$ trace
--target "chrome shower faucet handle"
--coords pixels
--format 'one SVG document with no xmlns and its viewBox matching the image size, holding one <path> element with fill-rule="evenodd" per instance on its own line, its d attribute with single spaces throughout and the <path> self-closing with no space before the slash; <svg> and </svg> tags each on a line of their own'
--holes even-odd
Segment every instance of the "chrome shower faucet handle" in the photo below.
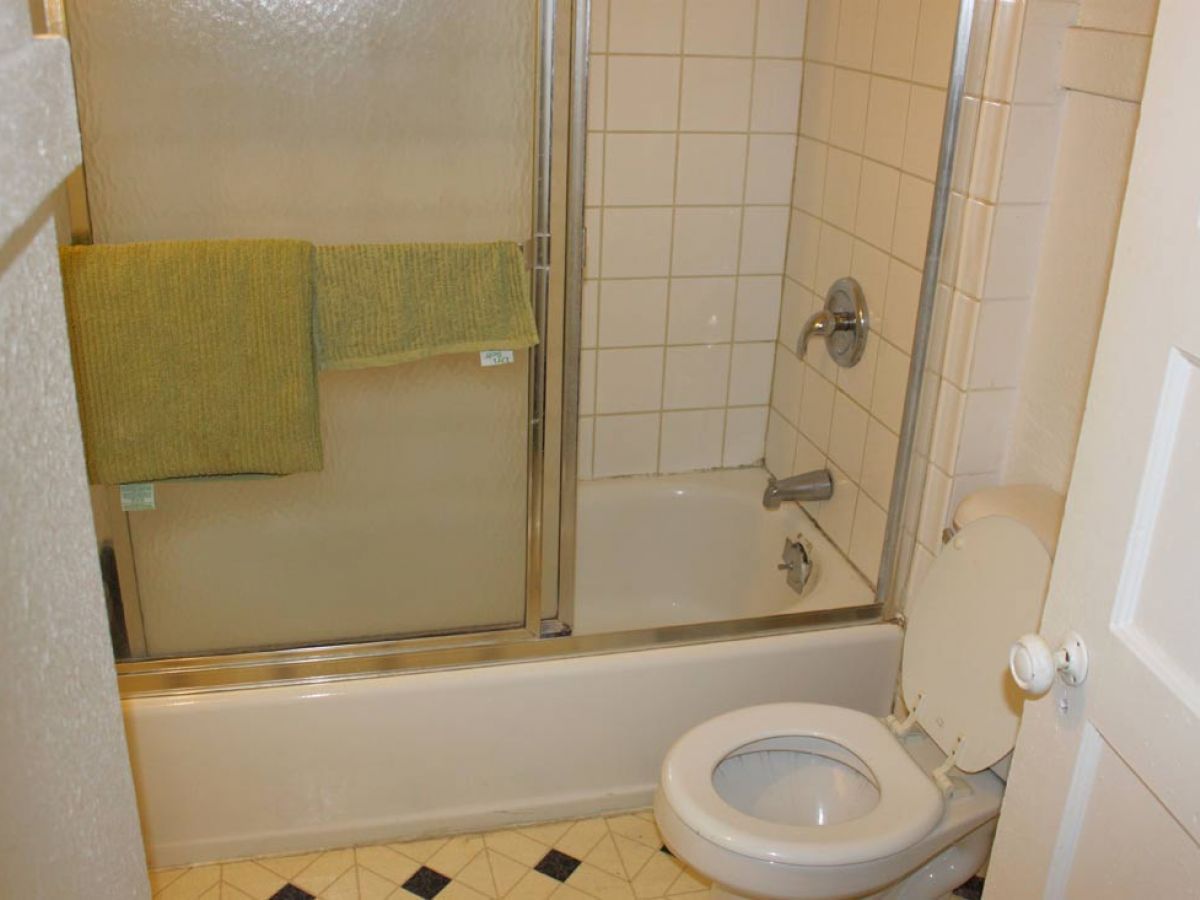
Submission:
<svg viewBox="0 0 1200 900">
<path fill-rule="evenodd" d="M 860 361 L 864 353 L 869 332 L 869 313 L 865 297 L 860 285 L 853 277 L 844 277 L 835 282 L 826 293 L 824 308 L 810 317 L 803 327 L 798 341 L 797 352 L 802 359 L 806 356 L 810 339 L 815 336 L 826 338 L 826 348 L 830 356 L 840 367 L 852 367 Z"/>
</svg>

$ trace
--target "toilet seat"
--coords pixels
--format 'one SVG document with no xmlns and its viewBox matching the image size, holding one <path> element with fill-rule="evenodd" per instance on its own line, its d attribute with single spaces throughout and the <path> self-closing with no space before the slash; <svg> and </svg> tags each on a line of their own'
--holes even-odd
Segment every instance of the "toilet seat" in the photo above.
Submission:
<svg viewBox="0 0 1200 900">
<path fill-rule="evenodd" d="M 839 866 L 879 859 L 910 847 L 933 829 L 943 813 L 944 795 L 881 721 L 864 713 L 840 707 L 806 703 L 780 703 L 741 709 L 709 720 L 684 735 L 667 754 L 662 767 L 661 788 L 666 799 L 685 822 L 702 837 L 730 852 L 774 863 L 813 866 Z M 750 816 L 734 808 L 719 795 L 712 781 L 715 768 L 735 751 L 759 741 L 782 737 L 817 738 L 840 746 L 865 764 L 881 795 L 876 806 L 862 816 L 831 825 L 799 826 L 782 824 Z"/>
</svg>

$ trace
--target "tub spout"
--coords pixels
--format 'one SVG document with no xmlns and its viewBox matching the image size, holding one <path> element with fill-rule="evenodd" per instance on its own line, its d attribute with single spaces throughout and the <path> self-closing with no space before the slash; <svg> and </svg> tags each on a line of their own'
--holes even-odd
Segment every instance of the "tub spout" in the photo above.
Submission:
<svg viewBox="0 0 1200 900">
<path fill-rule="evenodd" d="M 832 475 L 828 469 L 821 469 L 800 474 L 780 480 L 771 477 L 763 496 L 763 506 L 768 509 L 778 509 L 783 501 L 814 501 L 830 499 L 833 495 L 834 485 Z"/>
</svg>

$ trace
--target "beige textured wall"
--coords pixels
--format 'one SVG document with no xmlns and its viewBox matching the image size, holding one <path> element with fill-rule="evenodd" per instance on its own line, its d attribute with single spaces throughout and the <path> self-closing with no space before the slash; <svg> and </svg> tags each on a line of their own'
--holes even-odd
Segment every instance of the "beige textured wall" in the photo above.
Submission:
<svg viewBox="0 0 1200 900">
<path fill-rule="evenodd" d="M 148 898 L 149 891 L 99 578 L 61 299 L 52 206 L 63 179 L 80 161 L 66 46 L 54 39 L 33 39 L 25 0 L 0 0 L 0 409 L 0 636 L 0 868 L 3 896 L 26 898 Z"/>
<path fill-rule="evenodd" d="M 1063 492 L 1068 486 L 1086 398 L 1138 118 L 1140 99 L 1158 0 L 1084 0 L 1077 27 L 1068 32 L 1064 49 L 1062 76 L 1066 99 L 1054 186 L 1032 312 L 1032 319 L 1004 481 L 1041 483 Z"/>
</svg>

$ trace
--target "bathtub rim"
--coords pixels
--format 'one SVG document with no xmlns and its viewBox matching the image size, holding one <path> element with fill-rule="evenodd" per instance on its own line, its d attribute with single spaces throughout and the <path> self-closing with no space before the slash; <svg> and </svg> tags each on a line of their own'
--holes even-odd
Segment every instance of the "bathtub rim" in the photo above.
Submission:
<svg viewBox="0 0 1200 900">
<path fill-rule="evenodd" d="M 410 673 L 458 669 L 710 643 L 900 621 L 897 617 L 885 617 L 881 603 L 865 605 L 582 635 L 553 634 L 553 619 L 543 624 L 552 626 L 549 633 L 514 628 L 465 634 L 373 641 L 211 655 L 121 662 L 116 665 L 121 699 L 149 696 L 179 695 L 297 684 L 316 684 Z"/>
</svg>

